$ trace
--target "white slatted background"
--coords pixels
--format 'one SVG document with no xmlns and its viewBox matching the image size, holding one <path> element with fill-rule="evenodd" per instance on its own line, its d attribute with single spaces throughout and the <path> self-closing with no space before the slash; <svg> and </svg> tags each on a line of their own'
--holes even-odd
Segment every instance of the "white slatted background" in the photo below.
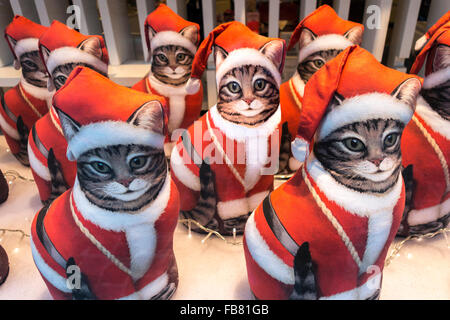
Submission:
<svg viewBox="0 0 450 320">
<path fill-rule="evenodd" d="M 136 0 L 137 14 L 140 36 L 140 45 L 136 46 L 130 34 L 130 24 L 125 0 L 119 0 L 0 0 L 0 31 L 11 21 L 14 14 L 19 14 L 44 25 L 49 25 L 54 18 L 65 23 L 73 12 L 67 10 L 71 3 L 79 7 L 81 12 L 80 31 L 86 34 L 104 34 L 110 57 L 110 78 L 123 85 L 131 86 L 143 77 L 147 72 L 149 68 L 143 59 L 137 59 L 137 57 L 147 57 L 147 53 L 143 31 L 143 23 L 148 13 L 155 9 L 155 0 Z M 394 20 L 394 25 L 389 45 L 387 65 L 405 71 L 404 60 L 409 57 L 413 44 L 414 36 L 421 0 L 399 0 Z M 382 60 L 387 37 L 388 24 L 392 8 L 393 0 L 365 0 L 364 17 L 365 31 L 362 46 L 372 52 L 378 60 Z M 12 57 L 5 42 L 0 39 L 0 87 L 10 87 L 15 85 L 19 78 L 19 72 L 12 68 Z M 205 36 L 216 26 L 215 1 L 211 0 L 202 0 L 203 32 Z M 272 37 L 282 36 L 279 31 L 280 0 L 269 0 L 269 17 L 268 34 Z M 426 28 L 430 27 L 442 15 L 450 9 L 450 0 L 432 0 Z M 206 85 L 206 95 L 205 104 L 210 105 L 214 104 L 216 99 L 216 92 L 212 62 L 211 60 L 205 77 Z M 333 0 L 333 7 L 341 17 L 347 20 L 352 0 Z M 380 28 L 372 29 L 368 28 L 366 23 L 370 16 L 370 7 L 375 4 L 380 10 Z M 316 9 L 318 4 L 318 0 L 300 0 L 300 19 Z M 234 0 L 235 19 L 245 23 L 246 11 L 246 0 Z M 167 5 L 180 15 L 186 18 L 186 0 L 167 0 Z M 287 69 L 283 78 L 288 78 L 295 63 L 295 56 L 291 56 L 286 63 Z"/>
</svg>

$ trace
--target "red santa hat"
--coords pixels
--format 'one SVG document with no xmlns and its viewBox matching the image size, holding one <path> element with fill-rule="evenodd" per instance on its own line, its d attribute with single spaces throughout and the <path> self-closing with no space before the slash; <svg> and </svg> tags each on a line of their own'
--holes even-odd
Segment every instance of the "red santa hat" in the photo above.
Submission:
<svg viewBox="0 0 450 320">
<path fill-rule="evenodd" d="M 50 76 L 54 69 L 61 64 L 72 63 L 83 63 L 92 67 L 103 74 L 107 75 L 109 59 L 104 40 L 101 36 L 96 35 L 88 36 L 82 34 L 60 22 L 55 20 L 39 40 L 40 55 L 45 63 Z"/>
<path fill-rule="evenodd" d="M 17 62 L 19 58 L 24 52 L 37 51 L 38 47 L 39 38 L 46 32 L 48 28 L 44 26 L 38 24 L 22 16 L 16 15 L 13 19 L 11 23 L 7 26 L 5 30 L 4 35 L 12 53 Z M 20 67 L 16 62 L 15 66 L 16 68 Z"/>
<path fill-rule="evenodd" d="M 169 7 L 164 4 L 160 4 L 157 9 L 148 15 L 145 22 L 145 32 L 148 51 L 151 52 L 155 48 L 166 45 L 177 45 L 185 48 L 195 55 L 200 37 L 200 28 L 198 24 L 185 20 L 170 9 Z"/>
<path fill-rule="evenodd" d="M 335 49 L 343 50 L 349 46 L 356 44 L 360 44 L 364 28 L 362 24 L 357 23 L 341 19 L 331 7 L 327 5 L 323 5 L 317 9 L 301 21 L 297 26 L 291 36 L 288 48 L 289 51 L 300 40 L 299 63 L 307 57 L 316 52 L 324 50 Z"/>
<path fill-rule="evenodd" d="M 214 47 L 219 47 L 221 51 L 226 57 L 220 62 L 216 61 L 216 81 L 218 85 L 221 78 L 229 71 L 234 68 L 244 65 L 259 65 L 268 70 L 276 81 L 279 86 L 281 82 L 281 74 L 284 64 L 286 48 L 284 40 L 276 38 L 269 38 L 256 34 L 240 22 L 235 21 L 226 23 L 220 25 L 210 32 L 200 45 L 198 50 L 193 60 L 191 76 L 187 84 L 186 89 L 188 93 L 196 93 L 200 84 L 200 79 L 207 65 L 208 58 Z"/>
<path fill-rule="evenodd" d="M 379 63 L 369 52 L 358 46 L 352 46 L 342 52 L 313 75 L 306 85 L 303 100 L 303 105 L 300 115 L 300 122 L 297 136 L 292 145 L 292 152 L 297 160 L 304 161 L 308 154 L 314 139 L 322 139 L 335 130 L 347 124 L 372 119 L 392 119 L 400 121 L 406 125 L 410 120 L 414 112 L 416 99 L 421 87 L 420 78 L 388 68 Z M 333 108 L 329 107 L 333 102 Z"/>
<path fill-rule="evenodd" d="M 418 40 L 419 43 L 421 39 L 427 39 L 426 45 L 425 45 L 417 56 L 411 68 L 410 73 L 417 74 L 421 69 L 425 62 L 425 72 L 426 78 L 424 82 L 424 87 L 433 87 L 445 81 L 450 78 L 450 68 L 441 69 L 440 71 L 434 70 L 434 64 L 433 64 L 435 57 L 437 48 L 442 45 L 450 48 L 450 11 L 439 19 L 436 24 L 432 26 L 422 38 Z M 420 44 L 416 46 L 420 48 Z M 449 58 L 450 60 L 450 53 Z"/>
<path fill-rule="evenodd" d="M 85 151 L 100 147 L 105 147 L 109 145 L 130 144 L 148 145 L 156 148 L 163 149 L 165 137 L 167 133 L 168 111 L 164 98 L 131 89 L 117 84 L 89 68 L 83 67 L 77 67 L 72 72 L 66 82 L 55 94 L 53 98 L 53 105 L 58 113 L 67 142 L 68 140 L 67 156 L 69 160 L 75 160 Z"/>
</svg>

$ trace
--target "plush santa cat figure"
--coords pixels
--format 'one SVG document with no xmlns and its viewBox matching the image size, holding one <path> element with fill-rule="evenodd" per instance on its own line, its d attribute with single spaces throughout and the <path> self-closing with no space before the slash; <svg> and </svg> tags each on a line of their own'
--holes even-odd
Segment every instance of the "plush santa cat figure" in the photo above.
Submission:
<svg viewBox="0 0 450 320">
<path fill-rule="evenodd" d="M 177 223 L 179 208 L 178 191 L 171 179 L 163 149 L 167 128 L 167 111 L 164 99 L 117 85 L 89 68 L 77 67 L 71 74 L 62 88 L 54 94 L 53 106 L 58 114 L 64 134 L 68 142 L 67 157 L 73 161 L 77 161 L 77 175 L 74 186 L 38 213 L 32 224 L 31 243 L 33 258 L 52 296 L 57 299 L 167 299 L 173 294 L 178 282 L 177 268 L 173 250 L 173 233 Z"/>
<path fill-rule="evenodd" d="M 48 29 L 21 16 L 16 15 L 9 25 L 5 28 L 5 37 L 14 57 L 14 67 L 22 71 L 20 82 L 13 88 L 7 91 L 1 101 L 2 107 L 0 110 L 0 126 L 5 137 L 12 154 L 24 165 L 28 166 L 29 162 L 27 152 L 27 141 L 29 132 L 34 123 L 40 118 L 47 113 L 48 109 L 47 102 L 50 96 L 47 87 L 47 80 L 48 78 L 45 67 L 39 56 L 38 49 L 38 41 L 40 36 Z"/>
<path fill-rule="evenodd" d="M 74 184 L 76 173 L 76 163 L 68 160 L 66 156 L 67 143 L 64 137 L 58 115 L 51 105 L 49 112 L 33 126 L 28 139 L 28 151 L 30 159 L 30 164 L 35 181 L 38 188 L 41 201 L 45 204 L 49 203 Z M 86 66 L 106 76 L 109 62 L 108 55 L 104 41 L 101 36 L 86 36 L 55 20 L 39 40 L 41 54 L 50 75 L 48 87 L 52 94 L 63 86 L 71 71 L 77 66 Z"/>
<path fill-rule="evenodd" d="M 314 73 L 318 70 L 326 63 L 347 47 L 355 44 L 359 45 L 361 42 L 364 28 L 361 24 L 341 19 L 331 7 L 327 5 L 323 5 L 310 14 L 299 23 L 292 35 L 289 43 L 288 50 L 289 50 L 299 43 L 299 48 L 298 63 L 295 74 L 286 82 L 281 85 L 280 90 L 280 99 L 282 114 L 282 123 L 287 123 L 287 127 L 290 139 L 283 140 L 280 158 L 280 170 L 294 171 L 298 169 L 300 163 L 293 158 L 290 154 L 290 142 L 295 138 L 300 120 L 300 113 L 302 106 L 302 102 L 305 85 Z"/>
<path fill-rule="evenodd" d="M 374 299 L 379 295 L 385 256 L 400 224 L 405 200 L 405 194 L 401 171 L 400 139 L 404 127 L 413 115 L 417 95 L 421 86 L 419 79 L 381 65 L 369 52 L 356 45 L 346 49 L 314 74 L 305 86 L 304 100 L 298 134 L 293 144 L 293 153 L 299 161 L 307 159 L 293 177 L 267 196 L 250 217 L 245 227 L 244 246 L 249 283 L 253 294 L 259 299 Z"/>
<path fill-rule="evenodd" d="M 149 74 L 143 79 L 134 85 L 132 89 L 164 96 L 168 102 L 170 110 L 169 119 L 169 140 L 175 130 L 179 128 L 187 128 L 199 117 L 202 106 L 203 90 L 201 85 L 194 90 L 186 93 L 186 84 L 191 74 L 192 61 L 196 52 L 200 37 L 198 24 L 184 20 L 164 4 L 160 4 L 156 10 L 149 14 L 145 22 L 145 31 L 151 67 Z M 176 141 L 179 135 L 174 135 L 172 141 Z"/>
<path fill-rule="evenodd" d="M 279 87 L 285 55 L 285 44 L 283 40 L 258 35 L 239 22 L 230 22 L 216 27 L 201 44 L 193 62 L 192 77 L 188 83 L 188 89 L 198 86 L 209 55 L 214 50 L 218 96 L 218 103 L 209 110 L 200 120 L 195 122 L 179 139 L 171 155 L 171 164 L 174 180 L 180 192 L 181 200 L 181 212 L 184 217 L 195 219 L 203 225 L 218 230 L 223 234 L 242 233 L 248 215 L 273 188 L 273 174 L 278 170 L 279 128 L 281 113 L 279 106 Z"/>
<path fill-rule="evenodd" d="M 407 204 L 402 225 L 399 231 L 400 235 L 419 234 L 433 232 L 448 225 L 450 218 L 450 176 L 449 172 L 450 154 L 450 14 L 448 13 L 436 23 L 439 27 L 433 26 L 427 33 L 429 39 L 426 45 L 417 57 L 410 72 L 415 73 L 419 72 L 426 60 L 425 71 L 425 77 L 422 90 L 412 120 L 405 130 L 402 145 L 404 177 L 407 188 Z"/>
</svg>

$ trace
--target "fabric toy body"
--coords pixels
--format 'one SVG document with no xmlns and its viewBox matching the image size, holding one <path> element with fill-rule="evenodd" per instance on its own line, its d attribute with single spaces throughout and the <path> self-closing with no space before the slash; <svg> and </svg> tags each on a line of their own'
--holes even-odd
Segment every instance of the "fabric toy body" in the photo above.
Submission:
<svg viewBox="0 0 450 320">
<path fill-rule="evenodd" d="M 179 135 L 172 136 L 173 131 L 180 128 L 187 129 L 199 116 L 202 108 L 203 90 L 202 85 L 194 92 L 186 93 L 186 85 L 190 75 L 192 61 L 197 49 L 200 37 L 198 24 L 184 20 L 164 4 L 160 4 L 156 10 L 149 14 L 145 22 L 146 39 L 151 63 L 151 70 L 146 77 L 134 85 L 133 89 L 165 97 L 170 109 L 168 142 L 177 140 Z"/>
<path fill-rule="evenodd" d="M 281 111 L 279 105 L 279 88 L 285 53 L 285 43 L 280 39 L 264 37 L 256 34 L 239 22 L 230 22 L 216 27 L 201 44 L 194 59 L 191 77 L 187 85 L 187 91 L 198 88 L 209 55 L 214 49 L 216 68 L 216 79 L 218 91 L 218 103 L 214 106 L 198 121 L 193 124 L 179 139 L 171 155 L 171 166 L 175 182 L 180 191 L 181 199 L 181 215 L 186 218 L 194 219 L 203 225 L 227 235 L 242 233 L 249 214 L 273 187 L 273 175 L 276 171 L 280 138 L 280 129 Z M 195 232 L 201 230 L 194 227 Z"/>
<path fill-rule="evenodd" d="M 5 30 L 5 38 L 14 56 L 14 68 L 21 69 L 22 73 L 20 81 L 17 85 L 6 92 L 1 101 L 2 107 L 0 110 L 0 125 L 12 154 L 24 165 L 28 166 L 29 162 L 27 152 L 27 137 L 31 128 L 36 121 L 47 113 L 48 109 L 47 103 L 50 97 L 47 87 L 47 77 L 45 68 L 38 54 L 38 39 L 48 28 L 37 24 L 21 16 L 15 16 L 13 20 Z"/>
<path fill-rule="evenodd" d="M 179 194 L 171 178 L 163 149 L 167 128 L 167 108 L 162 98 L 119 86 L 89 68 L 77 67 L 60 90 L 54 96 L 53 103 L 61 121 L 64 135 L 68 143 L 67 154 L 70 161 L 77 160 L 77 175 L 73 186 L 36 215 L 32 225 L 31 242 L 33 258 L 53 298 L 58 299 L 169 299 L 178 285 L 178 274 L 173 248 L 173 234 L 177 223 L 179 210 Z M 80 107 L 74 96 L 81 98 L 85 102 Z"/>
<path fill-rule="evenodd" d="M 364 28 L 361 24 L 341 19 L 329 5 L 323 5 L 310 14 L 299 23 L 292 35 L 289 43 L 288 50 L 294 47 L 294 45 L 299 41 L 299 50 L 298 63 L 295 74 L 286 82 L 280 86 L 280 101 L 282 112 L 282 123 L 287 122 L 288 131 L 292 141 L 295 138 L 300 121 L 300 113 L 305 85 L 312 75 L 326 63 L 347 47 L 355 44 L 359 45 L 362 40 L 362 36 Z M 287 169 L 287 171 L 293 171 L 297 170 L 300 164 L 295 158 L 283 153 L 290 153 L 289 150 L 282 149 L 280 159 L 280 171 Z M 290 159 L 287 163 L 282 159 Z"/>
<path fill-rule="evenodd" d="M 66 155 L 67 143 L 63 135 L 59 118 L 57 113 L 50 105 L 50 112 L 37 122 L 29 134 L 28 143 L 28 151 L 30 155 L 30 164 L 35 182 L 38 188 L 41 201 L 45 204 L 50 203 L 74 184 L 76 172 L 76 163 L 68 160 Z M 57 90 L 62 86 L 72 70 L 79 65 L 87 66 L 106 76 L 109 61 L 104 41 L 100 36 L 85 36 L 55 20 L 50 27 L 40 39 L 41 56 L 45 60 L 48 70 L 51 75 L 50 86 Z M 54 89 L 50 95 L 54 95 Z"/>
<path fill-rule="evenodd" d="M 266 197 L 249 218 L 244 232 L 244 246 L 249 284 L 254 295 L 259 299 L 375 299 L 379 297 L 385 257 L 400 225 L 405 203 L 405 190 L 401 172 L 400 138 L 404 127 L 412 117 L 418 93 L 421 87 L 420 79 L 382 66 L 368 51 L 357 46 L 353 46 L 346 49 L 316 73 L 306 85 L 299 129 L 292 146 L 294 156 L 303 164 L 293 177 Z M 365 79 L 364 83 L 355 84 L 355 79 Z M 386 75 L 380 82 L 380 74 Z"/>
<path fill-rule="evenodd" d="M 450 12 L 446 13 L 424 36 L 429 40 L 417 57 L 410 73 L 418 73 L 425 62 L 425 77 L 421 96 L 418 100 L 415 114 L 410 124 L 406 127 L 405 134 L 402 144 L 404 175 L 407 187 L 407 206 L 399 234 L 405 236 L 411 234 L 423 234 L 436 231 L 447 226 L 450 219 L 450 176 L 449 171 L 450 149 L 450 65 L 449 61 L 450 55 Z"/>
</svg>

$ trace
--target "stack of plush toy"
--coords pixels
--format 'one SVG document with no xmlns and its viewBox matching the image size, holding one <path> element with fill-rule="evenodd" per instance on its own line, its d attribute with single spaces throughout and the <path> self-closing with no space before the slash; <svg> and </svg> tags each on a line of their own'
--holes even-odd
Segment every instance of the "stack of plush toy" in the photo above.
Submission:
<svg viewBox="0 0 450 320">
<path fill-rule="evenodd" d="M 169 299 L 178 286 L 177 264 L 173 250 L 173 235 L 179 216 L 226 235 L 244 234 L 244 250 L 250 287 L 257 299 L 377 299 L 380 293 L 382 274 L 387 251 L 398 231 L 402 235 L 432 232 L 448 226 L 450 214 L 449 138 L 450 90 L 450 12 L 417 42 L 421 49 L 410 75 L 385 67 L 362 47 L 363 25 L 341 19 L 329 6 L 321 6 L 298 24 L 287 47 L 283 39 L 263 37 L 237 21 L 219 25 L 200 43 L 199 26 L 180 17 L 162 4 L 144 22 L 151 67 L 149 74 L 130 89 L 108 80 L 108 54 L 102 36 L 85 36 L 56 21 L 47 29 L 17 15 L 5 31 L 17 67 L 23 69 L 20 83 L 5 94 L 0 113 L 0 125 L 13 154 L 32 170 L 44 207 L 36 214 L 31 231 L 31 247 L 34 261 L 52 296 L 57 299 Z M 214 55 L 218 101 L 200 118 L 203 89 L 200 81 L 210 55 Z M 280 83 L 287 49 L 299 44 L 298 66 L 290 81 Z M 274 176 L 278 172 L 292 173 L 293 177 L 274 191 Z M 415 75 L 426 61 L 425 80 Z M 79 270 L 79 280 L 71 283 L 73 270 Z"/>
</svg>

